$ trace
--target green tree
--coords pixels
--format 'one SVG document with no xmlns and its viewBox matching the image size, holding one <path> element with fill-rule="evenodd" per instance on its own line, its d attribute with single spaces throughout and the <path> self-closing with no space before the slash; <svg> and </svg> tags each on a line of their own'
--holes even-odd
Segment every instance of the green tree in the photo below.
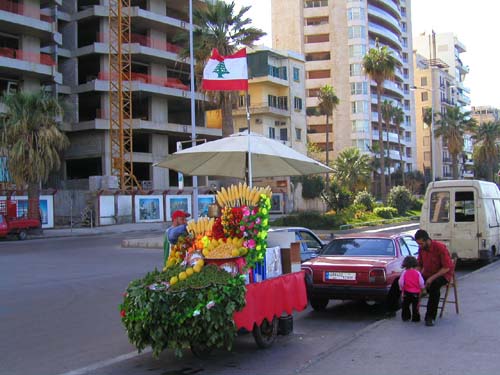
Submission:
<svg viewBox="0 0 500 375">
<path fill-rule="evenodd" d="M 458 156 L 462 153 L 464 145 L 464 133 L 473 129 L 475 122 L 470 116 L 471 112 L 467 111 L 463 113 L 460 107 L 457 106 L 453 107 L 447 107 L 444 114 L 439 114 L 436 124 L 436 128 L 434 132 L 434 137 L 437 138 L 442 137 L 443 141 L 447 146 L 451 157 L 453 178 L 457 180 L 459 176 L 458 161 Z"/>
<path fill-rule="evenodd" d="M 405 166 L 403 158 L 404 150 L 401 140 L 401 124 L 404 120 L 405 117 L 403 109 L 400 107 L 395 107 L 392 116 L 393 123 L 396 125 L 398 138 L 398 146 L 400 158 L 400 168 L 402 176 L 402 185 L 405 186 Z"/>
<path fill-rule="evenodd" d="M 318 100 L 318 104 L 319 110 L 321 114 L 326 116 L 326 136 L 325 155 L 326 165 L 329 166 L 329 117 L 332 116 L 334 110 L 339 103 L 339 98 L 336 96 L 334 88 L 328 84 L 321 87 L 319 91 Z"/>
<path fill-rule="evenodd" d="M 397 63 L 396 59 L 392 56 L 392 52 L 385 46 L 380 46 L 377 39 L 375 48 L 370 48 L 370 49 L 363 59 L 363 67 L 366 73 L 376 84 L 378 122 L 380 162 L 381 175 L 380 182 L 380 188 L 381 198 L 385 201 L 386 192 L 385 169 L 384 157 L 385 155 L 383 142 L 382 125 L 382 95 L 384 92 L 384 82 L 387 80 L 393 79 Z"/>
<path fill-rule="evenodd" d="M 500 137 L 500 122 L 486 122 L 474 129 L 473 139 L 475 140 L 474 159 L 477 164 L 482 166 L 486 172 L 486 177 L 488 181 L 494 181 L 494 177 L 497 171 L 500 153 L 500 149 L 496 142 Z"/>
<path fill-rule="evenodd" d="M 382 104 L 382 118 L 385 124 L 387 157 L 385 159 L 385 164 L 388 169 L 388 189 L 390 190 L 392 186 L 391 175 L 391 166 L 390 147 L 389 142 L 390 124 L 393 117 L 394 109 L 391 101 L 384 100 Z"/>
<path fill-rule="evenodd" d="M 371 159 L 367 154 L 361 154 L 358 148 L 350 147 L 351 148 L 344 149 L 338 156 L 334 162 L 333 167 L 335 177 L 339 183 L 346 187 L 350 191 L 353 193 L 366 189 L 370 183 L 370 177 L 373 170 Z"/>
<path fill-rule="evenodd" d="M 245 14 L 252 7 L 248 6 L 241 7 L 238 12 L 235 8 L 235 3 L 218 0 L 213 3 L 207 1 L 205 6 L 197 8 L 193 11 L 193 21 L 197 26 L 193 33 L 194 56 L 196 60 L 196 69 L 197 83 L 201 80 L 203 69 L 211 54 L 212 49 L 216 48 L 221 55 L 231 55 L 244 46 L 250 47 L 266 33 L 255 27 L 249 26 L 252 21 Z M 232 104 L 231 92 L 221 91 L 216 94 L 215 100 L 221 106 L 222 120 L 222 134 L 225 138 L 233 133 Z M 175 40 L 187 47 L 180 52 L 181 56 L 185 58 L 189 57 L 189 35 L 185 33 L 179 33 Z"/>
<path fill-rule="evenodd" d="M 33 218 L 39 218 L 39 208 L 40 184 L 47 181 L 50 172 L 60 167 L 60 157 L 59 153 L 69 145 L 68 139 L 60 129 L 57 120 L 62 118 L 62 108 L 57 100 L 44 92 L 20 92 L 4 95 L 1 99 L 5 106 L 5 112 L 1 114 L 0 121 L 1 132 L 0 139 L 0 146 L 5 152 L 8 162 L 8 169 L 17 187 L 23 188 L 27 185 L 28 199 L 28 217 Z"/>
</svg>

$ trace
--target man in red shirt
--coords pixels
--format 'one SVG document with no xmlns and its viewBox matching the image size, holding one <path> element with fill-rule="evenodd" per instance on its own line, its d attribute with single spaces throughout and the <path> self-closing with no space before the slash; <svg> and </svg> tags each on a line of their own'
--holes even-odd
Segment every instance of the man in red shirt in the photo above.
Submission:
<svg viewBox="0 0 500 375">
<path fill-rule="evenodd" d="M 440 288 L 449 282 L 454 272 L 453 265 L 448 248 L 442 243 L 431 239 L 425 230 L 420 229 L 416 232 L 414 237 L 419 246 L 418 264 L 423 277 L 425 281 L 426 288 L 429 295 L 425 320 L 426 326 L 433 326 L 436 318 L 440 296 Z"/>
</svg>

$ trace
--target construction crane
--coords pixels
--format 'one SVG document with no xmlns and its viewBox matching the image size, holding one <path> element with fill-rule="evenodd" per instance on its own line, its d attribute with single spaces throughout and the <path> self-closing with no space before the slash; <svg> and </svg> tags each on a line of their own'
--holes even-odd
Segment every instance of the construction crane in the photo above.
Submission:
<svg viewBox="0 0 500 375">
<path fill-rule="evenodd" d="M 133 143 L 132 90 L 132 79 L 131 74 L 132 66 L 130 42 L 131 38 L 131 0 L 109 0 L 109 97 L 111 174 L 118 177 L 120 190 L 130 190 L 141 187 L 133 173 Z"/>
</svg>

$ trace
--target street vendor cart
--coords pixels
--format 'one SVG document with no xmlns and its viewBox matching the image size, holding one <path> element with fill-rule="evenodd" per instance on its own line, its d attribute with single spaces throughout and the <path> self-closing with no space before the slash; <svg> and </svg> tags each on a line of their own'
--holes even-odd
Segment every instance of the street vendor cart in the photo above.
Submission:
<svg viewBox="0 0 500 375">
<path fill-rule="evenodd" d="M 231 349 L 233 338 L 242 330 L 252 332 L 258 347 L 265 348 L 271 346 L 277 336 L 280 320 L 283 334 L 289 332 L 292 325 L 292 312 L 306 309 L 307 301 L 305 280 L 302 272 L 288 272 L 282 268 L 281 248 L 267 248 L 267 233 L 269 226 L 271 188 L 251 187 L 241 183 L 222 190 L 215 197 L 220 208 L 220 216 L 210 218 L 206 217 L 188 222 L 185 234 L 171 247 L 168 258 L 163 269 L 150 272 L 143 278 L 130 283 L 120 307 L 122 320 L 130 340 L 140 351 L 148 346 L 152 347 L 154 356 L 158 356 L 164 349 L 173 349 L 177 355 L 182 355 L 183 350 L 189 347 L 195 355 L 203 356 L 215 348 Z"/>
</svg>

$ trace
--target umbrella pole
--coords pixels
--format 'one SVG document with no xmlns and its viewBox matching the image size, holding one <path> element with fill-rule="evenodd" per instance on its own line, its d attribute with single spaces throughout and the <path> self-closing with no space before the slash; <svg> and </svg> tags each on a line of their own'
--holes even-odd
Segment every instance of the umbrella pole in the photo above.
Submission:
<svg viewBox="0 0 500 375">
<path fill-rule="evenodd" d="M 247 159 L 247 183 L 250 188 L 252 188 L 252 159 L 251 152 L 250 131 L 250 120 L 249 99 L 249 94 L 247 89 L 246 94 L 246 101 L 245 99 L 246 105 L 247 126 L 248 138 L 247 136 L 248 141 L 248 145 L 247 146 L 248 150 Z"/>
<path fill-rule="evenodd" d="M 196 128 L 195 107 L 194 66 L 194 56 L 193 33 L 193 4 L 192 0 L 189 0 L 189 36 L 190 58 L 190 98 L 191 120 L 191 134 L 192 146 L 196 146 Z M 198 181 L 197 176 L 192 176 L 193 196 L 193 200 L 192 205 L 193 213 L 193 217 L 196 221 L 198 218 Z"/>
</svg>

